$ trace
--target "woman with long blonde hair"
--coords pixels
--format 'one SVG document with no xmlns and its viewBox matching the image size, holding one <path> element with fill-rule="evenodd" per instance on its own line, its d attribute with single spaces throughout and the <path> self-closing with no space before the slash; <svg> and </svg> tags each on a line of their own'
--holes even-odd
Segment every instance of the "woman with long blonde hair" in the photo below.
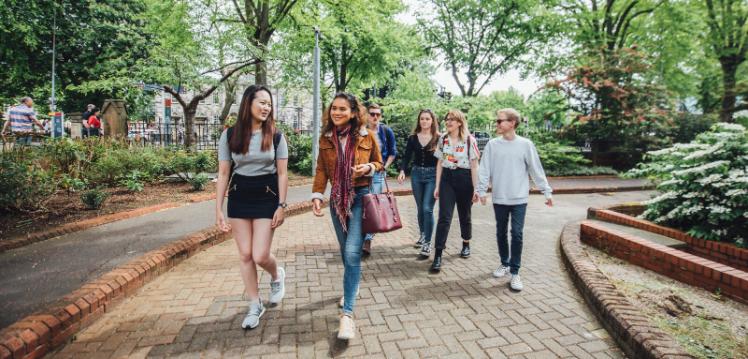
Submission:
<svg viewBox="0 0 748 359">
<path fill-rule="evenodd" d="M 446 133 L 440 138 L 434 155 L 437 159 L 436 172 L 436 188 L 433 196 L 439 200 L 439 216 L 435 235 L 436 245 L 434 260 L 430 268 L 431 273 L 439 273 L 442 266 L 442 254 L 446 244 L 447 237 L 450 227 L 455 206 L 458 212 L 463 247 L 460 253 L 461 258 L 466 258 L 470 256 L 470 240 L 472 236 L 471 213 L 472 204 L 478 201 L 478 195 L 476 191 L 478 180 L 478 163 L 480 155 L 476 140 L 469 132 L 465 115 L 460 110 L 450 110 L 445 117 Z"/>
<path fill-rule="evenodd" d="M 437 160 L 434 154 L 439 138 L 439 121 L 431 109 L 422 109 L 418 115 L 416 125 L 406 144 L 405 153 L 401 163 L 398 181 L 401 185 L 405 178 L 405 173 L 408 169 L 411 174 L 411 187 L 417 207 L 417 217 L 420 235 L 418 240 L 415 244 L 416 248 L 420 248 L 419 259 L 428 259 L 431 251 L 431 243 L 434 227 L 434 219 L 433 210 L 435 202 L 434 193 L 436 186 L 436 166 Z M 409 167 L 412 159 L 412 167 Z"/>
</svg>

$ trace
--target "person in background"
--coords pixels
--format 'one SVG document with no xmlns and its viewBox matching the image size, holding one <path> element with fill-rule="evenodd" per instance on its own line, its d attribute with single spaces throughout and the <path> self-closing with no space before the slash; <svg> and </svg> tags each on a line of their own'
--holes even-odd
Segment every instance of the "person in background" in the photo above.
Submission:
<svg viewBox="0 0 748 359">
<path fill-rule="evenodd" d="M 537 151 L 532 141 L 516 134 L 516 129 L 519 125 L 521 117 L 518 111 L 511 108 L 497 110 L 496 129 L 500 136 L 489 141 L 484 150 L 484 155 L 480 162 L 478 192 L 482 205 L 486 204 L 488 184 L 492 185 L 492 200 L 496 222 L 496 233 L 498 249 L 501 264 L 493 273 L 494 277 L 501 278 L 511 273 L 510 288 L 518 292 L 524 288 L 519 273 L 523 243 L 523 229 L 529 194 L 528 175 L 545 196 L 547 206 L 552 207 L 552 190 L 547 180 Z M 511 249 L 508 242 L 507 235 L 508 225 L 511 220 Z"/>
<path fill-rule="evenodd" d="M 478 162 L 480 155 L 476 140 L 469 132 L 465 115 L 460 110 L 450 110 L 445 117 L 447 133 L 441 137 L 434 154 L 438 161 L 436 167 L 436 188 L 433 196 L 439 200 L 439 214 L 435 237 L 436 245 L 435 256 L 430 270 L 433 274 L 440 272 L 442 265 L 442 253 L 446 246 L 446 241 L 451 224 L 455 206 L 458 212 L 461 236 L 464 241 L 460 255 L 464 259 L 470 256 L 470 241 L 472 237 L 471 208 L 473 203 L 478 202 L 478 195 L 475 191 L 478 178 Z"/>
<path fill-rule="evenodd" d="M 411 187 L 417 207 L 417 217 L 420 236 L 415 246 L 420 249 L 419 259 L 428 259 L 431 251 L 431 242 L 434 229 L 434 217 L 433 210 L 435 202 L 434 193 L 436 182 L 436 167 L 437 159 L 433 156 L 440 136 L 438 132 L 439 124 L 435 114 L 429 109 L 420 110 L 414 131 L 408 138 L 404 155 L 402 159 L 398 181 L 401 185 L 405 178 L 405 170 L 410 168 L 411 176 Z M 413 166 L 409 168 L 411 161 L 413 157 Z"/>
<path fill-rule="evenodd" d="M 85 111 L 83 112 L 81 116 L 82 122 L 81 122 L 83 127 L 82 130 L 82 137 L 84 138 L 89 136 L 89 127 L 88 120 L 93 113 L 94 113 L 95 107 L 93 104 L 88 104 Z"/>
<path fill-rule="evenodd" d="M 387 174 L 387 170 L 394 161 L 397 155 L 395 135 L 392 129 L 380 122 L 382 117 L 382 109 L 378 104 L 372 103 L 367 107 L 369 118 L 368 128 L 378 134 L 375 138 L 381 152 L 381 156 L 384 161 L 384 165 L 383 169 L 374 174 L 371 186 L 371 193 L 376 194 L 382 193 Z M 371 244 L 375 234 L 366 234 L 363 249 L 363 256 L 368 257 L 371 253 Z"/>
<path fill-rule="evenodd" d="M 10 126 L 10 131 L 16 138 L 16 144 L 21 146 L 26 145 L 30 145 L 32 140 L 33 125 L 37 126 L 44 132 L 44 125 L 36 118 L 36 114 L 33 108 L 33 99 L 30 97 L 23 97 L 21 100 L 19 105 L 12 107 L 8 113 L 9 120 L 4 123 L 2 130 L 0 133 L 4 138 L 8 128 Z"/>
<path fill-rule="evenodd" d="M 101 130 L 101 126 L 100 111 L 96 109 L 91 116 L 90 115 L 87 122 L 88 124 L 88 128 L 89 136 L 97 137 L 102 135 Z"/>
</svg>

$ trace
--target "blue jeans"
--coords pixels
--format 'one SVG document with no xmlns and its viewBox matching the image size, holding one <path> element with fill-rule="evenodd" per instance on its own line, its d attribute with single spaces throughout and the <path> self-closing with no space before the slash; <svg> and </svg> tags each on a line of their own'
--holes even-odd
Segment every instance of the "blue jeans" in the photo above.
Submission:
<svg viewBox="0 0 748 359">
<path fill-rule="evenodd" d="M 361 259 L 363 243 L 362 226 L 362 216 L 363 212 L 362 199 L 364 195 L 369 193 L 369 187 L 357 187 L 355 190 L 355 197 L 351 209 L 352 215 L 348 218 L 347 229 L 347 233 L 343 231 L 342 226 L 337 216 L 334 208 L 330 205 L 330 210 L 333 224 L 339 245 L 344 266 L 344 302 L 343 313 L 352 315 L 361 274 Z"/>
<path fill-rule="evenodd" d="M 383 169 L 383 171 L 377 172 L 373 175 L 371 185 L 371 194 L 379 194 L 383 192 L 384 181 L 385 179 L 386 173 Z M 374 239 L 374 234 L 365 234 L 365 241 L 370 241 Z"/>
<path fill-rule="evenodd" d="M 417 216 L 420 233 L 426 242 L 430 244 L 434 228 L 434 217 L 433 210 L 435 202 L 434 196 L 436 169 L 435 167 L 425 167 L 413 166 L 411 173 L 411 187 L 417 206 Z"/>
<path fill-rule="evenodd" d="M 28 135 L 17 135 L 16 139 L 15 140 L 16 145 L 22 146 L 26 146 L 31 145 L 32 141 L 32 136 Z"/>
<path fill-rule="evenodd" d="M 496 232 L 499 255 L 502 265 L 510 268 L 510 274 L 518 274 L 521 263 L 521 258 L 523 243 L 523 229 L 527 206 L 527 203 L 516 205 L 505 205 L 493 204 L 496 222 Z M 509 222 L 511 216 L 511 249 L 510 251 L 507 235 L 507 229 Z"/>
</svg>

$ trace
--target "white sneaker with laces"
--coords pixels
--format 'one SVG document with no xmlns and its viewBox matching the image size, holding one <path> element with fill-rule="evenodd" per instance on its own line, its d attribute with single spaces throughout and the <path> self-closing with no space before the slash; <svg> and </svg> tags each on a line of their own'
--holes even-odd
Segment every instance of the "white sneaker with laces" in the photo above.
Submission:
<svg viewBox="0 0 748 359">
<path fill-rule="evenodd" d="M 278 278 L 276 282 L 271 280 L 270 284 L 271 290 L 269 301 L 270 304 L 279 304 L 283 298 L 285 294 L 285 283 L 284 285 L 285 277 L 285 271 L 283 267 L 278 267 L 277 270 Z"/>
<path fill-rule="evenodd" d="M 256 328 L 259 324 L 261 316 L 265 313 L 265 308 L 263 304 L 260 298 L 257 302 L 250 302 L 248 311 L 242 323 L 242 329 L 252 329 Z"/>
<path fill-rule="evenodd" d="M 503 277 L 507 274 L 509 273 L 510 269 L 509 267 L 505 267 L 504 265 L 500 265 L 493 273 L 493 276 L 497 278 L 499 278 Z"/>
<path fill-rule="evenodd" d="M 350 315 L 342 314 L 340 320 L 338 335 L 338 339 L 343 340 L 349 340 L 355 338 L 355 330 L 356 330 L 354 321 Z"/>
<path fill-rule="evenodd" d="M 516 290 L 514 291 L 519 291 L 523 290 L 523 284 L 522 282 L 519 274 L 513 274 L 511 278 L 510 285 L 511 289 Z"/>
</svg>

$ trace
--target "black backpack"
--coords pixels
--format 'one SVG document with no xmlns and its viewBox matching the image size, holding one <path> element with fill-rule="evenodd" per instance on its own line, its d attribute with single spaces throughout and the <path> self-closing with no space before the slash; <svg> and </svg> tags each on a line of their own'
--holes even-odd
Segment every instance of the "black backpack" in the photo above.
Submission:
<svg viewBox="0 0 748 359">
<path fill-rule="evenodd" d="M 282 134 L 281 132 L 276 130 L 276 131 L 273 136 L 273 142 L 275 154 L 275 158 L 277 161 L 277 148 L 280 142 L 280 141 Z M 234 128 L 233 126 L 227 129 L 227 143 L 230 143 L 231 138 Z M 233 174 L 235 163 L 232 158 L 229 176 L 230 178 Z"/>
</svg>

